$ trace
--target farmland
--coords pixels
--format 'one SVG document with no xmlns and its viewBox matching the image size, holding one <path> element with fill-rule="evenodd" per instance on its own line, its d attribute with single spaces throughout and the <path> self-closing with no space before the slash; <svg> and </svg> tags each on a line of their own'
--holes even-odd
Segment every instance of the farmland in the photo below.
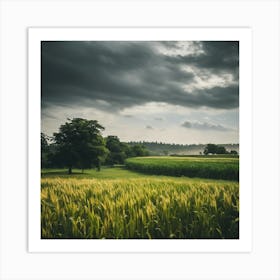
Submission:
<svg viewBox="0 0 280 280">
<path fill-rule="evenodd" d="M 144 173 L 149 174 L 176 176 L 198 177 L 203 178 L 222 179 L 238 181 L 239 177 L 239 158 L 235 157 L 147 157 L 143 158 L 140 157 L 136 158 L 131 158 L 126 160 L 126 164 L 127 168 L 133 170 Z"/>
<path fill-rule="evenodd" d="M 174 157 L 158 158 L 145 157 L 141 159 L 135 158 L 126 161 L 150 166 L 154 160 L 153 171 L 139 170 L 129 170 L 124 167 L 103 168 L 100 172 L 93 170 L 87 170 L 83 173 L 78 170 L 73 170 L 73 175 L 68 175 L 66 171 L 61 169 L 43 170 L 41 182 L 41 232 L 42 238 L 81 238 L 90 239 L 94 238 L 119 239 L 125 238 L 150 239 L 200 239 L 239 238 L 239 184 L 237 178 L 233 180 L 221 180 L 205 178 L 189 178 L 182 174 L 172 173 L 180 166 L 193 164 L 197 170 L 199 165 L 203 170 L 213 166 L 217 167 L 224 166 L 238 170 L 238 158 L 178 158 Z M 165 162 L 169 162 L 170 174 L 156 172 L 158 166 Z M 201 175 L 201 173 L 195 173 L 191 175 Z M 132 169 L 127 162 L 127 167 Z"/>
</svg>

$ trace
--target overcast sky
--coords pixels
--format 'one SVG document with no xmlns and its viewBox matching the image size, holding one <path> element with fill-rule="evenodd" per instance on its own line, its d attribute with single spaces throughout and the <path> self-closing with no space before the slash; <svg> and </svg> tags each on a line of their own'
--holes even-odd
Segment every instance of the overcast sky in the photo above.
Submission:
<svg viewBox="0 0 280 280">
<path fill-rule="evenodd" d="M 209 41 L 195 41 L 136 42 L 132 41 L 122 42 L 70 41 L 66 42 L 59 41 L 57 42 L 42 42 L 42 131 L 50 136 L 69 118 L 79 117 L 97 120 L 105 127 L 104 136 L 111 135 L 117 135 L 121 141 L 159 141 L 169 143 L 191 144 L 196 143 L 239 143 L 239 42 Z"/>
</svg>

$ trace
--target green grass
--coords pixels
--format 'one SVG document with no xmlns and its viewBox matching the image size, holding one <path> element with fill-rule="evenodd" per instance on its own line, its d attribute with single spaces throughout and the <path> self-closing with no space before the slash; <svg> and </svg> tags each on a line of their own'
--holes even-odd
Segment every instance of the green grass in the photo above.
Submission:
<svg viewBox="0 0 280 280">
<path fill-rule="evenodd" d="M 142 157 L 130 158 L 125 161 L 126 166 L 128 169 L 147 174 L 178 176 L 196 177 L 203 178 L 222 179 L 239 181 L 239 157 L 179 157 L 171 156 L 173 157 Z"/>
<path fill-rule="evenodd" d="M 171 238 L 182 239 L 221 238 L 239 238 L 239 182 L 196 178 L 145 175 L 125 169 L 121 167 L 115 168 L 104 168 L 99 172 L 92 170 L 87 170 L 83 173 L 79 170 L 74 170 L 74 174 L 68 175 L 66 170 L 43 170 L 41 182 L 41 234 L 43 239 L 56 238 L 80 238 L 85 239 L 96 238 L 119 239 L 124 238 L 151 239 Z"/>
<path fill-rule="evenodd" d="M 204 179 L 199 178 L 177 177 L 162 175 L 145 174 L 128 169 L 123 165 L 112 167 L 102 167 L 100 172 L 94 169 L 85 169 L 83 172 L 79 169 L 73 169 L 73 174 L 69 175 L 67 169 L 41 169 L 41 178 L 62 178 L 69 179 L 73 178 L 80 179 L 131 179 L 136 178 L 165 179 L 172 179 L 177 181 L 190 182 L 210 182 L 214 183 L 218 180 L 203 178 Z M 227 183 L 227 180 L 219 180 L 217 181 Z"/>
<path fill-rule="evenodd" d="M 41 177 L 44 178 L 54 178 L 58 177 L 63 178 L 87 178 L 106 179 L 127 178 L 136 178 L 143 177 L 143 174 L 128 170 L 123 167 L 125 166 L 117 166 L 113 168 L 109 167 L 102 167 L 100 172 L 94 169 L 87 169 L 83 172 L 79 169 L 73 169 L 73 174 L 69 175 L 67 169 L 43 169 L 41 173 Z"/>
</svg>

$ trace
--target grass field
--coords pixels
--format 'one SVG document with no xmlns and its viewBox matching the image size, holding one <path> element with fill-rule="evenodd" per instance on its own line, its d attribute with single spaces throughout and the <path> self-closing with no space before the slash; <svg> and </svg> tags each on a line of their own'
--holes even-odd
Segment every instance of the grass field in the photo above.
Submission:
<svg viewBox="0 0 280 280">
<path fill-rule="evenodd" d="M 42 238 L 138 238 L 175 238 L 180 239 L 184 238 L 191 239 L 220 238 L 233 239 L 239 237 L 239 185 L 237 181 L 151 175 L 146 175 L 119 167 L 113 168 L 104 168 L 99 172 L 92 170 L 87 170 L 83 173 L 78 170 L 73 170 L 74 174 L 70 175 L 64 170 L 55 169 L 42 171 L 41 188 L 41 232 Z"/>
<path fill-rule="evenodd" d="M 239 158 L 235 157 L 177 157 L 160 157 L 130 158 L 125 161 L 127 168 L 132 170 L 149 174 L 176 176 L 198 177 L 203 178 L 222 179 L 239 181 Z"/>
</svg>

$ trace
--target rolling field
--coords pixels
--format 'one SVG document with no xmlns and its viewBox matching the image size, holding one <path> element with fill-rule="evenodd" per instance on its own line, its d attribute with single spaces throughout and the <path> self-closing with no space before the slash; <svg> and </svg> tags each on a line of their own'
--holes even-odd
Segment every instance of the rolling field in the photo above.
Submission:
<svg viewBox="0 0 280 280">
<path fill-rule="evenodd" d="M 92 170 L 86 170 L 84 174 L 75 169 L 73 174 L 68 176 L 64 170 L 43 170 L 41 182 L 41 232 L 42 238 L 97 238 L 115 239 L 128 238 L 147 239 L 162 238 L 167 239 L 171 238 L 182 239 L 208 239 L 219 238 L 232 239 L 239 238 L 239 185 L 237 181 L 151 175 L 145 175 L 119 167 L 105 168 L 99 172 Z M 144 162 L 152 158 L 142 158 Z"/>
<path fill-rule="evenodd" d="M 125 163 L 128 169 L 140 172 L 147 174 L 164 175 L 173 176 L 182 176 L 193 177 L 206 178 L 219 179 L 232 180 L 239 181 L 239 158 L 235 157 L 177 157 L 173 157 L 147 157 L 143 158 L 139 157 L 127 159 Z"/>
</svg>

